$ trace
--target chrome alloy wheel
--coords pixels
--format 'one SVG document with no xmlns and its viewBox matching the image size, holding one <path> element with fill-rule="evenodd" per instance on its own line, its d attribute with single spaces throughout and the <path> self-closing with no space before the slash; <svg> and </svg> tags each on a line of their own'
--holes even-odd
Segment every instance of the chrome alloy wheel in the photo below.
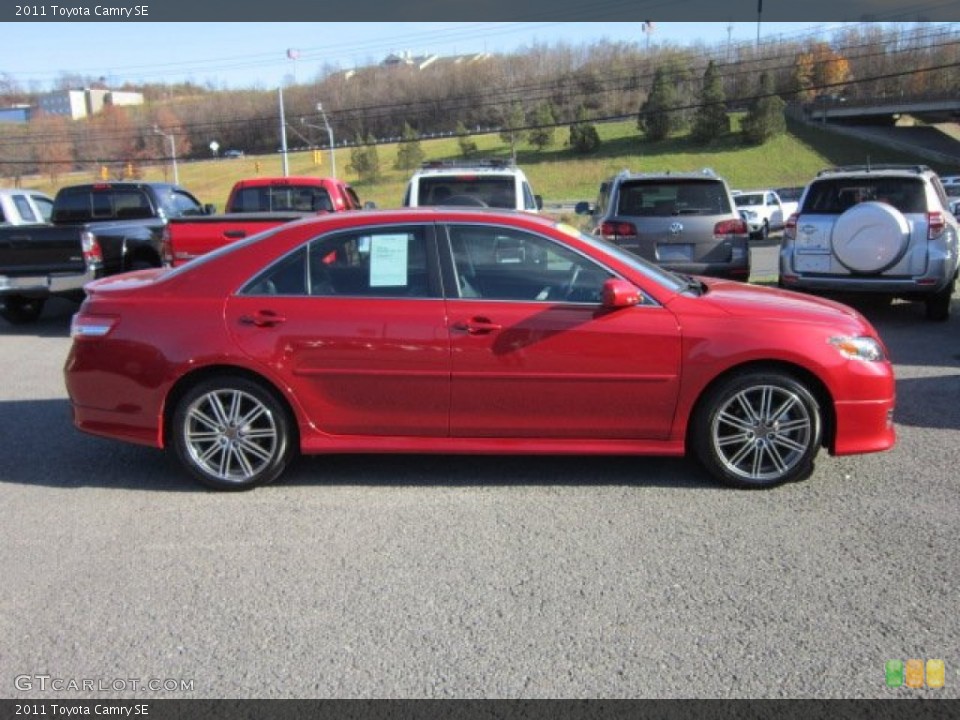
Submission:
<svg viewBox="0 0 960 720">
<path fill-rule="evenodd" d="M 270 408 L 253 395 L 238 389 L 226 388 L 208 392 L 197 397 L 186 409 L 182 430 L 184 444 L 192 461 L 205 473 L 227 483 L 246 483 L 263 471 L 275 459 L 280 440 L 277 422 Z"/>
<path fill-rule="evenodd" d="M 807 405 L 800 396 L 786 387 L 765 384 L 748 387 L 735 394 L 714 414 L 710 429 L 710 440 L 719 462 L 729 473 L 749 481 L 759 482 L 777 480 L 786 476 L 802 462 L 810 449 L 815 433 L 815 421 Z"/>
</svg>

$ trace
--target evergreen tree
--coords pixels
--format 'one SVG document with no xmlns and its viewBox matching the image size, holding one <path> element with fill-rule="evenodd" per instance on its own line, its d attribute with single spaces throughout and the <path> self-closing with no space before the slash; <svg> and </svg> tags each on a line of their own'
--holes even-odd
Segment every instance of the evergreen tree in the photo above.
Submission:
<svg viewBox="0 0 960 720">
<path fill-rule="evenodd" d="M 465 158 L 468 159 L 476 155 L 478 151 L 477 143 L 469 137 L 469 132 L 462 121 L 457 124 L 455 133 L 458 137 L 458 143 L 461 155 Z"/>
<path fill-rule="evenodd" d="M 722 79 L 714 63 L 711 59 L 704 74 L 702 91 L 692 133 L 693 140 L 700 144 L 706 144 L 730 131 L 730 120 L 727 114 Z"/>
<path fill-rule="evenodd" d="M 677 105 L 676 90 L 669 76 L 669 72 L 667 66 L 659 66 L 655 72 L 652 89 L 647 99 L 641 107 L 638 119 L 638 129 L 642 131 L 649 140 L 658 141 L 666 139 L 678 124 L 672 113 Z"/>
<path fill-rule="evenodd" d="M 553 144 L 556 119 L 553 105 L 548 100 L 537 106 L 534 115 L 534 123 L 535 127 L 530 131 L 528 136 L 529 142 L 535 146 L 541 151 L 545 148 Z"/>
<path fill-rule="evenodd" d="M 588 117 L 586 107 L 581 104 L 578 108 L 576 122 L 570 125 L 570 135 L 569 144 L 573 151 L 579 154 L 588 154 L 596 151 L 599 147 L 601 142 L 595 125 L 587 122 Z"/>
<path fill-rule="evenodd" d="M 500 135 L 501 140 L 509 145 L 512 159 L 516 162 L 516 146 L 524 139 L 525 134 L 522 129 L 526 123 L 525 115 L 522 106 L 518 103 L 514 103 L 508 115 L 505 119 Z"/>
<path fill-rule="evenodd" d="M 424 159 L 425 155 L 419 140 L 419 134 L 405 121 L 402 134 L 402 141 L 397 152 L 396 169 L 407 170 L 415 168 L 421 165 Z"/>
<path fill-rule="evenodd" d="M 374 137 L 369 133 L 365 139 L 358 134 L 355 145 L 351 150 L 351 169 L 358 174 L 360 180 L 373 182 L 379 179 L 380 175 L 379 157 Z"/>
<path fill-rule="evenodd" d="M 785 103 L 779 96 L 774 93 L 772 77 L 765 72 L 760 75 L 760 85 L 757 98 L 752 102 L 747 114 L 742 121 L 741 129 L 745 142 L 749 144 L 759 145 L 778 135 L 783 134 L 786 130 L 786 123 L 784 113 Z"/>
</svg>

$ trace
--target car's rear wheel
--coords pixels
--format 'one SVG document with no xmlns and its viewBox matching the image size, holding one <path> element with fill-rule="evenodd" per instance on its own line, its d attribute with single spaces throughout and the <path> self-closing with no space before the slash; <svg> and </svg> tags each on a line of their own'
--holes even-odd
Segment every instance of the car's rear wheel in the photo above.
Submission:
<svg viewBox="0 0 960 720">
<path fill-rule="evenodd" d="M 805 384 L 789 374 L 771 371 L 752 371 L 734 375 L 722 381 L 712 389 L 699 405 L 692 426 L 692 446 L 696 455 L 709 472 L 722 483 L 741 488 L 764 488 L 806 478 L 812 470 L 814 457 L 819 450 L 822 424 L 819 404 Z"/>
<path fill-rule="evenodd" d="M 258 383 L 243 377 L 224 375 L 203 380 L 186 392 L 176 405 L 172 421 L 172 446 L 179 460 L 194 477 L 209 487 L 220 490 L 245 490 L 274 481 L 283 471 L 294 454 L 294 435 L 292 422 L 284 406 L 269 389 Z"/>
<path fill-rule="evenodd" d="M 954 287 L 954 283 L 952 281 L 945 289 L 928 297 L 925 301 L 925 313 L 928 320 L 942 322 L 949 319 Z"/>
<path fill-rule="evenodd" d="M 0 315 L 11 324 L 18 325 L 36 322 L 39 318 L 45 305 L 45 298 L 31 298 L 20 296 L 7 296 L 1 301 L 3 304 Z"/>
</svg>

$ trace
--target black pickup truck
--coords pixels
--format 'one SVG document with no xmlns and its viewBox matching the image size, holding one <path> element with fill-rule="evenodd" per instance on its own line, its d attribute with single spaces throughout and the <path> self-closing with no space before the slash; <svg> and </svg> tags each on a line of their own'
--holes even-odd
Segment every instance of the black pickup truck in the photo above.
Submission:
<svg viewBox="0 0 960 720">
<path fill-rule="evenodd" d="M 90 281 L 108 275 L 162 265 L 165 224 L 171 218 L 212 214 L 214 207 L 202 205 L 192 194 L 177 186 L 161 183 L 118 182 L 69 186 L 62 189 L 56 195 L 50 224 L 0 228 L 0 316 L 14 324 L 33 322 L 39 317 L 46 299 L 52 296 L 82 298 L 84 285 Z"/>
</svg>

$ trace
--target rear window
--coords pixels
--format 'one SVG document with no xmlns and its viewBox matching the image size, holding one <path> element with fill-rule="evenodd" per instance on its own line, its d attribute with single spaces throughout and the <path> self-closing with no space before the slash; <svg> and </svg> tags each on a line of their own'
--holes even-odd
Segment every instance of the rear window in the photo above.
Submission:
<svg viewBox="0 0 960 720">
<path fill-rule="evenodd" d="M 735 196 L 734 201 L 738 207 L 743 207 L 760 206 L 764 205 L 764 198 L 763 194 L 743 194 Z"/>
<path fill-rule="evenodd" d="M 630 216 L 643 216 L 666 217 L 677 215 L 706 215 L 729 214 L 731 209 L 725 185 L 715 180 L 646 180 L 621 183 L 616 214 Z"/>
<path fill-rule="evenodd" d="M 133 219 L 151 218 L 156 214 L 145 192 L 136 188 L 110 189 L 87 189 L 61 191 L 56 200 L 54 218 L 55 222 L 86 222 L 94 220 Z"/>
<path fill-rule="evenodd" d="M 892 205 L 902 213 L 908 214 L 926 213 L 924 185 L 920 178 L 877 177 L 850 177 L 848 178 L 830 178 L 817 181 L 812 184 L 807 194 L 801 212 L 809 214 L 840 214 L 856 204 L 866 201 L 879 201 Z"/>
<path fill-rule="evenodd" d="M 418 205 L 423 206 L 432 206 L 448 204 L 466 204 L 461 200 L 465 197 L 477 199 L 489 207 L 515 209 L 517 206 L 516 202 L 515 179 L 511 176 L 482 176 L 465 174 L 465 175 L 434 177 L 420 177 L 419 182 Z"/>
<path fill-rule="evenodd" d="M 285 185 L 281 186 L 255 187 L 243 188 L 234 194 L 228 211 L 241 213 L 249 212 L 290 211 L 313 212 L 333 212 L 334 208 L 329 195 L 323 187 Z"/>
</svg>

